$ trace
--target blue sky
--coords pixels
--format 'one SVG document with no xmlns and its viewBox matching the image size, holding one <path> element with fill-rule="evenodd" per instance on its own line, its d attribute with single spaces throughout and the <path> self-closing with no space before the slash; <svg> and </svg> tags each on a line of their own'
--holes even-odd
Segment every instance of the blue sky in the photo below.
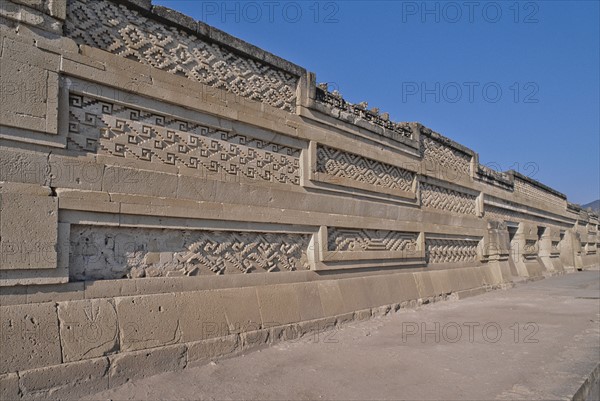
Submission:
<svg viewBox="0 0 600 401">
<path fill-rule="evenodd" d="M 315 72 L 318 82 L 329 82 L 350 102 L 368 101 L 369 105 L 388 112 L 395 121 L 417 121 L 477 151 L 481 162 L 500 170 L 514 169 L 543 182 L 566 194 L 572 202 L 585 203 L 600 198 L 600 10 L 598 1 L 331 1 L 237 1 L 153 0 L 153 4 L 164 5 L 196 18 Z"/>
</svg>

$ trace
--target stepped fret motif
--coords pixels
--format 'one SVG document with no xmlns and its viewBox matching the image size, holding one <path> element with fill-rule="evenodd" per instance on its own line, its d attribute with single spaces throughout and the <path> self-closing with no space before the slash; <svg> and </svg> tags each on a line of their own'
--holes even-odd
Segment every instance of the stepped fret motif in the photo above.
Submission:
<svg viewBox="0 0 600 401">
<path fill-rule="evenodd" d="M 424 182 L 420 184 L 421 198 L 422 207 L 429 207 L 462 214 L 472 215 L 476 215 L 476 196 L 437 186 Z"/>
<path fill-rule="evenodd" d="M 144 17 L 138 12 L 105 0 L 68 0 L 65 34 L 79 43 L 95 47 L 176 75 L 180 75 L 212 87 L 223 89 L 242 97 L 261 102 L 294 113 L 296 101 L 296 90 L 298 78 L 274 67 L 256 60 L 240 56 L 219 45 L 207 43 L 196 36 L 179 29 L 165 25 Z"/>
<path fill-rule="evenodd" d="M 309 266 L 306 254 L 310 238 L 308 234 L 293 234 L 211 231 L 171 230 L 136 228 L 122 228 L 83 226 L 72 226 L 71 231 L 71 279 L 78 280 L 153 277 L 188 276 L 213 273 L 220 274 L 306 270 Z"/>
<path fill-rule="evenodd" d="M 406 191 L 412 191 L 412 187 L 414 178 L 414 173 L 404 169 L 357 155 L 332 148 L 324 146 L 318 146 L 317 151 L 317 172 L 321 173 L 325 173 L 335 177 L 348 178 L 359 182 L 381 187 Z"/>
<path fill-rule="evenodd" d="M 328 227 L 328 251 L 352 251 L 356 252 L 367 251 L 413 251 L 417 249 L 417 234 L 393 231 L 381 230 L 355 229 L 339 228 Z"/>
<path fill-rule="evenodd" d="M 421 147 L 420 152 L 425 161 L 434 162 L 439 164 L 447 168 L 455 171 L 461 174 L 470 175 L 470 163 L 471 159 L 470 156 L 430 138 L 425 135 L 421 135 Z"/>
<path fill-rule="evenodd" d="M 70 94 L 69 148 L 73 149 L 183 167 L 198 170 L 201 174 L 229 175 L 272 182 L 299 185 L 300 179 L 300 149 L 293 148 L 249 137 L 233 132 L 228 132 L 201 125 L 201 124 L 116 103 L 112 103 L 86 96 Z"/>
<path fill-rule="evenodd" d="M 520 193 L 538 202 L 543 202 L 561 207 L 565 207 L 566 200 L 562 199 L 559 197 L 547 191 L 545 191 L 527 182 L 515 177 L 514 184 L 514 188 L 515 192 Z"/>
<path fill-rule="evenodd" d="M 477 249 L 479 242 L 478 240 L 456 239 L 433 239 L 426 239 L 426 257 L 428 263 L 445 263 L 468 262 L 475 262 L 478 256 Z"/>
</svg>

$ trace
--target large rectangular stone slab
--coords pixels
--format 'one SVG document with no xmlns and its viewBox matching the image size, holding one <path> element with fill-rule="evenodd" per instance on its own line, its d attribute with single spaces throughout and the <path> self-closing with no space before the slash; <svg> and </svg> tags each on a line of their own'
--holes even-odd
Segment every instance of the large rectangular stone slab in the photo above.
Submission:
<svg viewBox="0 0 600 401">
<path fill-rule="evenodd" d="M 68 362 L 103 356 L 118 349 L 118 327 L 116 310 L 112 303 L 105 299 L 62 302 L 58 304 L 58 315 L 60 322 L 60 334 L 62 347 L 63 361 Z"/>
<path fill-rule="evenodd" d="M 180 344 L 148 350 L 129 352 L 118 354 L 110 358 L 109 382 L 111 388 L 119 386 L 131 380 L 145 378 L 160 373 L 183 369 L 186 365 L 186 347 Z"/>
<path fill-rule="evenodd" d="M 107 390 L 109 385 L 108 376 L 109 363 L 108 358 L 96 358 L 88 360 L 81 361 L 25 371 L 20 373 L 20 384 L 25 398 L 30 398 L 70 400 L 77 400 L 87 395 Z"/>
<path fill-rule="evenodd" d="M 50 303 L 0 306 L 0 374 L 59 364 L 61 363 L 61 355 L 59 335 L 59 327 L 55 303 Z"/>
<path fill-rule="evenodd" d="M 268 327 L 277 326 L 292 323 L 299 322 L 301 319 L 298 299 L 293 285 L 275 285 L 273 286 L 266 286 L 257 288 L 257 292 L 260 306 L 260 310 L 264 327 Z"/>
<path fill-rule="evenodd" d="M 118 318 L 120 342 L 121 351 L 131 351 L 159 347 L 179 343 L 182 337 L 181 317 L 185 315 L 179 305 L 175 294 L 157 294 L 153 295 L 116 298 L 115 303 Z"/>
<path fill-rule="evenodd" d="M 57 267 L 57 253 L 56 248 L 58 232 L 58 204 L 55 197 L 48 196 L 49 192 L 45 194 L 31 192 L 29 186 L 0 183 L 0 270 L 29 269 L 49 269 Z"/>
</svg>

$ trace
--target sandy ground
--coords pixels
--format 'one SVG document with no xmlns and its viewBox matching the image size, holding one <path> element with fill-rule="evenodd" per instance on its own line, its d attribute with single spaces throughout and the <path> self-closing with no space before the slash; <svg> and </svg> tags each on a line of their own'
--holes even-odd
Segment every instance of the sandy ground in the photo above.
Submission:
<svg viewBox="0 0 600 401">
<path fill-rule="evenodd" d="M 412 310 L 402 310 L 386 317 L 350 324 L 341 329 L 279 344 L 266 349 L 173 373 L 167 373 L 140 380 L 91 396 L 89 400 L 326 400 L 366 400 L 370 399 L 419 400 L 479 400 L 570 399 L 600 361 L 600 270 L 575 273 L 521 285 L 511 290 L 491 292 L 480 296 L 457 301 L 442 302 Z"/>
</svg>

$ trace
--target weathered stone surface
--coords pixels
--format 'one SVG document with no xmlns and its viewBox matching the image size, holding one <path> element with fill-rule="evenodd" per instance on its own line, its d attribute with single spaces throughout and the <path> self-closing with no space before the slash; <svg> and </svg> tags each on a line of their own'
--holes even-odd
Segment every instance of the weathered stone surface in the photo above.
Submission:
<svg viewBox="0 0 600 401">
<path fill-rule="evenodd" d="M 19 379 L 18 375 L 15 373 L 10 373 L 8 374 L 0 375 L 0 400 L 16 400 L 20 398 Z"/>
<path fill-rule="evenodd" d="M 107 300 L 98 299 L 80 301 L 62 302 L 58 304 L 58 315 L 60 323 L 60 335 L 62 347 L 63 361 L 68 362 L 97 357 L 106 355 L 111 352 L 117 351 L 118 337 L 118 327 L 116 310 L 112 303 Z"/>
<path fill-rule="evenodd" d="M 186 354 L 187 348 L 183 345 L 173 345 L 149 350 L 121 353 L 110 358 L 109 382 L 111 387 L 117 387 L 131 380 L 151 376 L 162 372 L 173 371 L 183 369 L 186 365 Z"/>
<path fill-rule="evenodd" d="M 49 196 L 48 190 L 39 189 L 46 194 L 31 193 L 31 187 L 26 185 L 18 186 L 0 183 L 0 231 L 1 243 L 0 270 L 31 269 L 48 269 L 57 267 L 57 254 L 56 249 L 58 229 L 57 225 L 58 217 L 58 206 L 55 198 Z"/>
<path fill-rule="evenodd" d="M 216 358 L 225 356 L 239 350 L 241 346 L 240 339 L 237 335 L 229 335 L 229 336 L 210 339 L 186 344 L 188 348 L 187 351 L 187 363 L 204 362 Z"/>
<path fill-rule="evenodd" d="M 24 398 L 29 399 L 47 399 L 47 397 L 54 399 L 77 400 L 91 393 L 99 392 L 108 389 L 109 381 L 108 373 L 109 363 L 108 358 L 97 358 L 87 360 L 64 364 L 38 369 L 28 370 L 20 373 L 20 383 L 23 393 Z"/>
<path fill-rule="evenodd" d="M 283 325 L 300 321 L 299 301 L 292 285 L 279 285 L 277 286 L 271 286 L 259 287 L 257 291 L 261 314 L 263 323 L 269 327 Z"/>
<path fill-rule="evenodd" d="M 119 326 L 120 346 L 121 351 L 129 351 L 166 346 L 180 342 L 182 338 L 182 320 L 190 321 L 193 316 L 185 315 L 174 294 L 158 294 L 148 296 L 116 298 L 115 303 Z"/>
<path fill-rule="evenodd" d="M 59 335 L 59 327 L 55 303 L 45 303 L 41 304 L 0 306 L 0 328 L 1 332 L 0 353 L 0 374 L 60 364 L 62 359 L 61 355 Z"/>
</svg>

